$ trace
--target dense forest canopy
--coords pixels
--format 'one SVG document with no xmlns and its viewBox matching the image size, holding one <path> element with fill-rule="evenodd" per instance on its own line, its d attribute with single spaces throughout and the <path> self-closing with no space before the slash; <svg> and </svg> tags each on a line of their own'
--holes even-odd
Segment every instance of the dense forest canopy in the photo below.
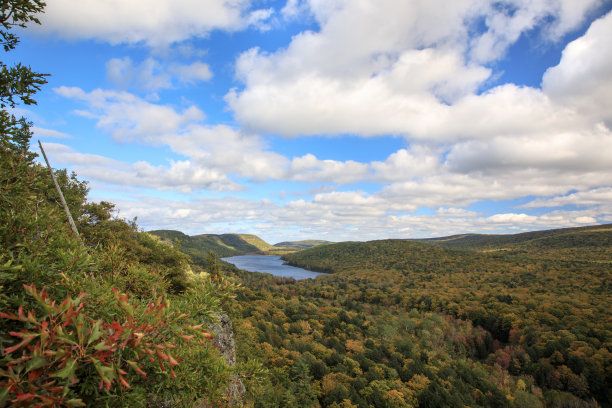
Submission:
<svg viewBox="0 0 612 408">
<path fill-rule="evenodd" d="M 243 319 L 239 326 L 240 347 L 246 355 L 259 357 L 271 375 L 264 387 L 251 387 L 257 406 L 402 407 L 417 406 L 440 407 L 452 406 L 581 407 L 610 406 L 612 377 L 611 264 L 612 260 L 611 225 L 501 236 L 469 235 L 428 240 L 384 240 L 368 242 L 347 242 L 319 246 L 283 256 L 290 264 L 332 274 L 301 282 L 242 272 L 235 272 L 244 282 L 238 298 Z"/>
</svg>

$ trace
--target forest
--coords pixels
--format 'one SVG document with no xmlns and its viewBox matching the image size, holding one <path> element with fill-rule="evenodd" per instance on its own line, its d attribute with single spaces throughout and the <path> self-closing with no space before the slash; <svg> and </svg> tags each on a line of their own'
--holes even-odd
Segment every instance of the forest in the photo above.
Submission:
<svg viewBox="0 0 612 408">
<path fill-rule="evenodd" d="M 449 237 L 432 240 L 390 240 L 325 244 L 284 256 L 290 264 L 331 274 L 300 282 L 234 271 L 244 282 L 238 293 L 238 307 L 242 316 L 238 332 L 243 355 L 257 356 L 270 373 L 269 382 L 255 399 L 258 406 L 401 407 L 418 406 L 429 407 L 456 406 L 585 407 L 610 406 L 612 377 L 612 334 L 610 285 L 612 253 L 610 225 L 501 236 L 474 236 Z M 278 390 L 274 395 L 263 390 Z"/>
</svg>

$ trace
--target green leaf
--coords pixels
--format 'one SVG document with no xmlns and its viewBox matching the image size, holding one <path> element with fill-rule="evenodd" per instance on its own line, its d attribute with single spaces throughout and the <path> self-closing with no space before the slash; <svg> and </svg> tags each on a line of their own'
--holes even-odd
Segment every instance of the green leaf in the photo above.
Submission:
<svg viewBox="0 0 612 408">
<path fill-rule="evenodd" d="M 75 324 L 77 335 L 77 337 L 80 345 L 84 341 L 83 336 L 84 318 L 82 314 L 78 314 Z"/>
<path fill-rule="evenodd" d="M 106 366 L 104 365 L 98 360 L 94 358 L 91 358 L 92 362 L 93 362 L 96 369 L 101 378 L 106 382 L 109 382 L 115 379 L 116 375 L 115 371 L 113 367 Z"/>
<path fill-rule="evenodd" d="M 67 401 L 65 401 L 65 403 L 66 405 L 76 407 L 83 407 L 87 405 L 80 399 L 71 399 Z"/>
<path fill-rule="evenodd" d="M 58 371 L 51 375 L 52 377 L 65 378 L 71 379 L 75 378 L 76 360 L 70 359 L 66 362 L 66 366 L 62 369 Z"/>
<path fill-rule="evenodd" d="M 100 329 L 101 324 L 101 320 L 97 320 L 94 325 L 91 331 L 91 333 L 87 344 L 88 346 L 93 342 L 99 339 L 102 335 L 102 333 Z"/>
<path fill-rule="evenodd" d="M 31 371 L 39 368 L 45 365 L 46 361 L 47 360 L 43 357 L 39 355 L 35 354 L 28 362 L 26 365 L 26 372 L 30 372 Z"/>
<path fill-rule="evenodd" d="M 9 387 L 5 387 L 0 390 L 0 406 L 4 406 L 6 400 L 8 396 L 10 388 Z"/>
<path fill-rule="evenodd" d="M 107 350 L 111 350 L 112 348 L 111 346 L 106 344 L 106 341 L 102 341 L 93 347 L 97 351 Z"/>
</svg>

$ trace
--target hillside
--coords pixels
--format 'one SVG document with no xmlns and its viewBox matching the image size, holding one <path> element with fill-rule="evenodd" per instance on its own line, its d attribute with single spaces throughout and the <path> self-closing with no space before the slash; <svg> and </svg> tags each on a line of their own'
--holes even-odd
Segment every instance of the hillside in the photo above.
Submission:
<svg viewBox="0 0 612 408">
<path fill-rule="evenodd" d="M 312 247 L 326 244 L 331 243 L 330 241 L 320 240 L 303 240 L 299 241 L 285 241 L 274 244 L 275 247 L 287 248 L 297 250 L 310 248 Z"/>
<path fill-rule="evenodd" d="M 608 386 L 612 381 L 612 346 L 612 292 L 611 247 L 612 227 L 602 226 L 543 231 L 505 236 L 466 235 L 429 240 L 385 240 L 366 242 L 346 242 L 315 247 L 284 256 L 290 264 L 333 274 L 304 284 L 309 286 L 307 293 L 316 294 L 339 300 L 339 307 L 367 311 L 382 306 L 392 314 L 390 325 L 402 328 L 402 323 L 395 318 L 411 310 L 438 313 L 452 320 L 467 321 L 490 334 L 491 339 L 471 356 L 523 378 L 531 378 L 543 393 L 546 406 L 597 406 L 587 401 L 595 398 L 601 406 L 609 407 L 612 397 Z"/>
<path fill-rule="evenodd" d="M 136 223 L 118 219 L 111 202 L 87 202 L 87 183 L 63 170 L 53 170 L 79 234 L 74 233 L 58 200 L 59 196 L 47 169 L 36 163 L 36 154 L 29 152 L 29 131 L 15 135 L 0 133 L 0 330 L 0 406 L 31 407 L 69 407 L 182 406 L 205 405 L 222 406 L 227 398 L 223 395 L 233 371 L 211 343 L 211 329 L 202 328 L 215 323 L 217 314 L 229 307 L 234 285 L 222 276 L 205 273 L 174 247 L 149 234 L 139 231 Z"/>
<path fill-rule="evenodd" d="M 249 253 L 260 253 L 274 247 L 256 236 L 248 234 L 205 234 L 189 236 L 179 231 L 171 230 L 155 230 L 148 232 L 170 242 L 178 241 L 180 250 L 190 256 L 195 263 L 202 265 L 207 265 L 206 261 L 209 251 L 213 252 L 219 257 L 223 257 L 232 256 Z"/>
<path fill-rule="evenodd" d="M 494 235 L 468 234 L 428 239 L 416 240 L 414 241 L 451 248 L 471 249 L 479 251 L 521 251 L 532 257 L 542 258 L 563 256 L 564 258 L 588 261 L 604 261 L 612 259 L 612 224 L 606 224 L 593 226 L 537 231 L 505 235 Z"/>
</svg>

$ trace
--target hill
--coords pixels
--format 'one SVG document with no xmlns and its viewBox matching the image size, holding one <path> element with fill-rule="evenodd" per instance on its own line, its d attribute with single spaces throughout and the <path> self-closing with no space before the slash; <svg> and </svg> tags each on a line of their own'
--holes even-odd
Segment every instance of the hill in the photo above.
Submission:
<svg viewBox="0 0 612 408">
<path fill-rule="evenodd" d="M 206 261 L 209 251 L 213 252 L 219 257 L 223 257 L 239 255 L 249 253 L 261 253 L 274 247 L 256 236 L 248 234 L 203 234 L 192 236 L 187 235 L 179 231 L 171 230 L 156 230 L 148 232 L 170 242 L 178 241 L 180 250 L 191 257 L 194 262 L 201 265 L 207 265 Z"/>
<path fill-rule="evenodd" d="M 297 250 L 310 248 L 312 247 L 326 244 L 331 243 L 330 241 L 320 240 L 303 240 L 299 241 L 283 241 L 273 245 L 276 247 L 287 248 Z"/>
<path fill-rule="evenodd" d="M 481 251 L 519 251 L 529 256 L 542 259 L 547 258 L 556 258 L 560 256 L 565 259 L 570 259 L 588 261 L 606 261 L 612 259 L 612 224 L 582 227 L 528 232 L 516 234 L 500 235 L 466 234 L 446 237 L 418 240 L 414 241 L 451 248 L 470 249 Z"/>
</svg>

